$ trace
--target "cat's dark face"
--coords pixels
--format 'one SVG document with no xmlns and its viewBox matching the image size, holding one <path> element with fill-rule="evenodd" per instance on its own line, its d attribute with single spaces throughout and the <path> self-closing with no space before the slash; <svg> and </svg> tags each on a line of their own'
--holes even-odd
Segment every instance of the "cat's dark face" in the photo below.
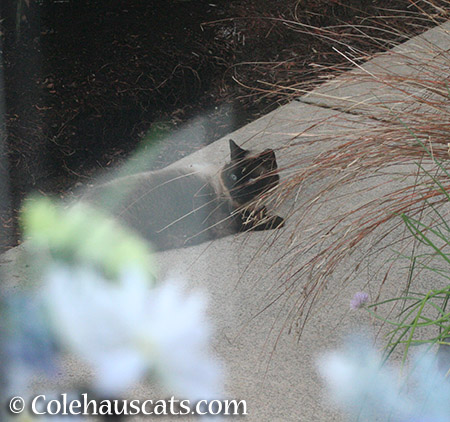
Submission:
<svg viewBox="0 0 450 422">
<path fill-rule="evenodd" d="M 250 151 L 242 149 L 231 140 L 230 141 L 231 162 L 225 165 L 221 172 L 222 183 L 228 191 L 233 201 L 238 205 L 244 205 L 250 202 L 279 183 L 279 176 L 277 173 L 277 165 L 274 150 L 268 149 L 256 155 L 251 155 Z"/>
</svg>

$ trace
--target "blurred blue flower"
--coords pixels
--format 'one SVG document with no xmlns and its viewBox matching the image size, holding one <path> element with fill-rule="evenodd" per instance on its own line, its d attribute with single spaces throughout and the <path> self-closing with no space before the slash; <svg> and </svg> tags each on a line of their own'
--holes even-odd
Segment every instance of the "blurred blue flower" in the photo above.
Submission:
<svg viewBox="0 0 450 422">
<path fill-rule="evenodd" d="M 398 369 L 381 364 L 382 360 L 380 355 L 366 344 L 360 341 L 352 341 L 342 350 L 329 353 L 322 358 L 319 363 L 319 370 L 326 381 L 330 392 L 337 404 L 364 420 L 377 420 L 403 422 L 450 422 L 450 383 L 443 372 L 439 370 L 434 357 L 428 354 L 416 359 L 403 378 Z"/>
<path fill-rule="evenodd" d="M 6 337 L 6 341 L 4 346 L 7 360 L 14 367 L 26 367 L 32 370 L 43 370 L 49 374 L 54 374 L 56 367 L 56 356 L 57 350 L 49 329 L 43 310 L 35 296 L 31 293 L 17 293 L 7 296 L 4 300 L 5 313 L 3 323 L 5 327 Z"/>
</svg>

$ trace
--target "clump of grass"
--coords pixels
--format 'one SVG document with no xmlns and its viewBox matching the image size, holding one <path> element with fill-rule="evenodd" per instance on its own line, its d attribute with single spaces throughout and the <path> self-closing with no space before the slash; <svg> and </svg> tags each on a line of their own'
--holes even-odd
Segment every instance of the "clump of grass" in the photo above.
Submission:
<svg viewBox="0 0 450 422">
<path fill-rule="evenodd" d="M 450 345 L 450 313 L 448 309 L 450 297 L 450 255 L 448 251 L 450 244 L 450 227 L 447 216 L 425 200 L 425 207 L 429 212 L 429 216 L 433 217 L 431 221 L 424 221 L 423 215 L 418 219 L 402 213 L 402 219 L 417 245 L 412 255 L 402 257 L 410 261 L 411 274 L 415 272 L 422 272 L 421 276 L 434 275 L 437 281 L 443 280 L 445 284 L 441 287 L 436 287 L 426 292 L 413 292 L 406 288 L 403 296 L 386 299 L 365 307 L 375 318 L 392 327 L 387 336 L 385 359 L 389 357 L 399 345 L 404 345 L 402 362 L 405 363 L 409 350 L 414 346 L 427 344 L 430 349 L 434 344 Z M 400 307 L 397 317 L 393 319 L 385 316 L 380 310 L 387 306 Z M 446 200 L 447 204 L 450 203 L 450 195 L 441 183 L 435 177 L 430 175 L 432 181 L 442 193 Z M 435 160 L 436 166 L 441 168 L 446 177 L 450 180 L 450 176 L 439 161 Z M 447 373 L 449 362 L 442 362 Z"/>
<path fill-rule="evenodd" d="M 372 249 L 378 245 L 382 251 L 391 246 L 403 250 L 408 241 L 414 240 L 413 233 L 405 231 L 399 236 L 395 230 L 403 226 L 402 215 L 408 215 L 409 222 L 419 222 L 437 212 L 441 220 L 448 220 L 448 210 L 437 211 L 449 201 L 450 181 L 448 170 L 450 131 L 450 91 L 449 87 L 450 57 L 449 51 L 430 43 L 426 45 L 427 55 L 417 59 L 413 66 L 422 66 L 423 72 L 404 75 L 386 73 L 351 72 L 348 77 L 355 83 L 372 79 L 401 99 L 398 104 L 378 102 L 369 116 L 378 121 L 371 128 L 340 130 L 338 134 L 299 142 L 292 142 L 288 148 L 306 147 L 316 142 L 322 152 L 312 157 L 293 153 L 296 158 L 289 167 L 291 175 L 277 193 L 276 202 L 287 202 L 299 197 L 305 186 L 321 186 L 318 190 L 301 201 L 294 201 L 292 211 L 303 217 L 295 219 L 299 231 L 304 218 L 316 214 L 338 195 L 358 194 L 358 205 L 345 209 L 339 214 L 303 232 L 303 241 L 294 243 L 287 254 L 288 262 L 279 289 L 293 298 L 287 318 L 297 323 L 301 332 L 317 299 L 326 288 L 331 276 L 356 249 L 364 250 L 363 246 L 370 237 Z M 449 16 L 450 2 L 415 2 L 423 20 L 438 22 L 437 16 Z M 389 275 L 389 267 L 384 275 L 378 274 L 380 291 Z M 420 4 L 435 10 L 435 14 L 422 10 Z M 402 60 L 402 55 L 393 51 L 393 59 Z M 347 276 L 353 276 L 359 269 L 357 264 Z M 359 191 L 357 184 L 364 181 L 367 187 Z M 436 63 L 427 61 L 431 50 Z M 377 190 L 381 186 L 385 193 L 377 197 Z M 298 264 L 305 255 L 310 256 L 303 264 Z M 290 86 L 290 92 L 295 93 L 295 87 Z M 450 39 L 450 33 L 442 34 Z"/>
<path fill-rule="evenodd" d="M 438 343 L 449 347 L 450 333 L 450 313 L 448 309 L 450 297 L 450 283 L 442 288 L 434 288 L 425 293 L 416 293 L 408 292 L 407 296 L 393 298 L 368 306 L 367 310 L 377 318 L 392 326 L 392 330 L 388 334 L 388 341 L 386 347 L 386 360 L 400 344 L 404 344 L 403 363 L 405 362 L 409 350 L 412 346 L 426 344 L 430 347 Z M 402 216 L 403 221 L 413 237 L 424 251 L 407 257 L 411 262 L 412 271 L 422 270 L 429 271 L 447 283 L 450 282 L 450 256 L 448 250 L 450 243 L 450 228 L 447 218 L 437 209 L 428 204 L 430 214 L 435 217 L 431 224 L 404 214 Z M 388 303 L 402 304 L 401 310 L 396 320 L 392 321 L 380 315 L 373 310 Z M 441 191 L 449 204 L 450 195 L 444 186 L 430 174 L 430 178 Z M 436 166 L 441 168 L 446 177 L 450 180 L 450 175 L 440 162 L 435 159 Z M 444 370 L 448 371 L 449 362 L 443 362 Z M 437 328 L 437 331 L 429 331 L 431 327 Z"/>
<path fill-rule="evenodd" d="M 445 115 L 441 124 L 432 122 L 428 113 L 422 113 L 411 127 L 399 123 L 385 123 L 371 129 L 369 134 L 361 134 L 357 129 L 349 142 L 342 139 L 321 139 L 321 142 L 339 144 L 313 157 L 304 157 L 294 163 L 299 168 L 278 191 L 277 201 L 291 200 L 293 192 L 302 191 L 305 185 L 326 181 L 313 197 L 294 204 L 294 212 L 301 212 L 302 218 L 295 220 L 297 225 L 293 232 L 302 231 L 302 220 L 315 214 L 346 187 L 357 187 L 359 182 L 367 182 L 365 190 L 352 192 L 367 200 L 353 209 L 345 210 L 326 222 L 310 228 L 302 242 L 291 248 L 287 281 L 290 285 L 288 291 L 293 292 L 301 284 L 302 293 L 295 303 L 291 316 L 306 318 L 311 305 L 325 288 L 333 272 L 359 247 L 372 235 L 377 238 L 371 242 L 373 249 L 395 230 L 404 225 L 400 215 L 408 213 L 411 218 L 421 219 L 427 213 L 449 202 L 445 192 L 450 190 L 450 179 L 445 170 L 444 164 L 448 157 L 448 140 L 450 115 Z M 320 250 L 299 267 L 299 257 L 315 250 Z M 373 197 L 378 187 L 388 192 L 379 197 Z M 408 237 L 406 232 L 403 237 L 395 239 L 396 244 Z M 441 166 L 436 165 L 437 158 L 443 162 Z M 432 171 L 433 179 L 428 177 Z"/>
<path fill-rule="evenodd" d="M 385 360 L 387 360 L 398 346 L 404 345 L 402 363 L 404 364 L 412 346 L 427 345 L 430 347 L 436 344 L 441 344 L 446 346 L 450 346 L 450 315 L 447 309 L 450 296 L 450 284 L 444 288 L 440 289 L 432 289 L 426 293 L 420 292 L 411 292 L 406 296 L 402 296 L 389 299 L 368 306 L 367 309 L 374 317 L 380 320 L 384 323 L 392 326 L 392 328 L 387 334 L 387 342 L 385 348 Z M 378 308 L 382 306 L 391 304 L 397 302 L 402 302 L 404 307 L 395 319 L 388 319 L 379 312 L 374 312 L 372 308 Z M 437 331 L 430 330 L 437 327 Z"/>
</svg>

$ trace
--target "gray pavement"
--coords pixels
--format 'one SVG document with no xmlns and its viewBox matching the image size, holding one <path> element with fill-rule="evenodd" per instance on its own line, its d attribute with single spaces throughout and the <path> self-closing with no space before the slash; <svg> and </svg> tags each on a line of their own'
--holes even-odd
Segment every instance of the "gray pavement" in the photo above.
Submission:
<svg viewBox="0 0 450 422">
<path fill-rule="evenodd" d="M 435 104 L 444 97 L 448 98 L 448 90 L 445 86 L 450 70 L 450 20 L 444 24 L 434 28 L 394 48 L 388 52 L 380 54 L 366 63 L 322 85 L 317 89 L 303 96 L 298 100 L 308 103 L 356 114 L 362 114 L 379 119 L 392 120 L 400 116 L 406 118 L 405 112 L 414 113 L 424 109 L 437 113 L 441 112 Z M 341 53 L 348 56 L 351 61 L 352 53 L 342 49 Z"/>
<path fill-rule="evenodd" d="M 356 250 L 334 274 L 328 277 L 299 339 L 294 316 L 308 282 L 307 276 L 290 285 L 292 274 L 313 255 L 314 250 L 301 252 L 309 231 L 324 221 L 330 221 L 344 211 L 354 209 L 371 199 L 380 197 L 408 180 L 392 180 L 391 176 L 385 175 L 376 181 L 368 179 L 363 186 L 348 186 L 336 191 L 336 196 L 306 219 L 302 218 L 300 204 L 322 188 L 321 183 L 303 186 L 301 191 L 295 191 L 279 206 L 278 213 L 289 217 L 284 228 L 277 231 L 240 234 L 185 249 L 157 253 L 161 276 L 178 274 L 189 280 L 188 288 L 207 292 L 209 299 L 209 314 L 215 328 L 213 350 L 226 369 L 226 398 L 246 399 L 249 413 L 246 421 L 344 421 L 346 417 L 334 407 L 327 396 L 317 372 L 317 359 L 322 353 L 340 346 L 348 334 L 384 330 L 363 311 L 350 311 L 349 302 L 355 292 L 363 290 L 368 292 L 372 300 L 378 296 L 384 270 L 392 264 L 391 277 L 382 285 L 381 298 L 400 294 L 406 282 L 408 269 L 404 262 L 386 262 L 392 251 L 385 250 L 369 258 L 365 253 L 371 250 L 373 238 L 369 238 L 365 247 Z M 369 117 L 379 112 L 379 97 L 397 99 L 397 92 L 388 90 L 385 97 L 384 88 L 370 82 L 353 83 L 347 75 L 318 88 L 311 94 L 280 108 L 175 164 L 184 166 L 207 161 L 222 164 L 228 155 L 228 138 L 234 139 L 238 144 L 259 149 L 270 147 L 276 150 L 281 172 L 281 189 L 287 188 L 291 175 L 297 171 L 298 157 L 312 157 L 335 142 L 347 141 L 382 123 Z M 407 59 L 417 53 L 416 45 L 423 46 L 420 54 L 427 54 L 429 43 L 438 44 L 443 51 L 448 47 L 448 32 L 436 29 L 395 49 L 395 72 L 407 74 L 411 71 L 420 71 Z M 20 285 L 28 275 L 15 263 L 17 252 L 12 249 L 2 257 L 2 269 L 11 286 Z M 381 61 L 392 63 L 392 53 L 386 53 L 363 67 L 371 73 L 381 68 L 390 71 Z M 132 393 L 133 397 L 155 397 L 157 390 L 144 383 Z M 441 56 L 430 55 L 430 68 L 420 70 L 434 72 L 437 67 L 449 76 L 449 69 L 440 67 Z M 78 378 L 87 376 L 86 369 L 68 358 L 67 367 L 76 369 Z M 436 279 L 417 280 L 416 289 L 435 287 Z M 400 227 L 392 233 L 379 248 L 403 233 Z M 344 283 L 348 274 L 358 266 L 357 275 Z M 321 139 L 331 139 L 335 133 L 342 135 L 325 143 Z M 448 22 L 443 28 L 449 30 Z"/>
</svg>

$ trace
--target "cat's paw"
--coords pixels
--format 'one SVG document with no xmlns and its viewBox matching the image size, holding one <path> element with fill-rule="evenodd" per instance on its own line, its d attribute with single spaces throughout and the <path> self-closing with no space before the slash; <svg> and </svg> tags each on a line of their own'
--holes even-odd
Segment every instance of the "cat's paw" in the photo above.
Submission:
<svg viewBox="0 0 450 422">
<path fill-rule="evenodd" d="M 285 219 L 279 216 L 273 216 L 271 219 L 271 228 L 274 229 L 278 229 L 284 227 L 285 223 Z"/>
<path fill-rule="evenodd" d="M 284 221 L 285 221 L 282 217 L 276 216 L 264 216 L 264 218 L 260 220 L 257 220 L 255 224 L 251 227 L 252 230 L 259 231 L 278 229 L 284 226 Z"/>
</svg>

